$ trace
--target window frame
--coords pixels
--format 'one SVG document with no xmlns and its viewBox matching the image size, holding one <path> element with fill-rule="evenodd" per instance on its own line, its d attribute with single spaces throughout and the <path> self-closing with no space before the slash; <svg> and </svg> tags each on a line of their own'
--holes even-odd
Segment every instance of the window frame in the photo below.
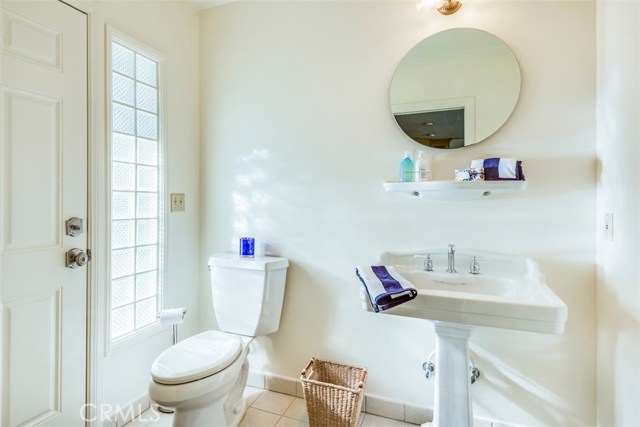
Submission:
<svg viewBox="0 0 640 427">
<path fill-rule="evenodd" d="M 106 223 L 106 230 L 107 236 L 105 244 L 106 251 L 105 322 L 105 353 L 112 353 L 131 346 L 163 330 L 158 320 L 116 338 L 111 338 L 111 316 L 112 312 L 111 301 L 112 275 L 111 265 L 112 255 L 112 197 L 113 193 L 112 182 L 113 101 L 113 67 L 112 60 L 114 42 L 139 54 L 157 63 L 157 110 L 158 124 L 157 128 L 158 156 L 158 249 L 157 306 L 159 311 L 163 306 L 165 282 L 167 277 L 167 266 L 166 257 L 168 241 L 167 227 L 168 223 L 166 204 L 168 194 L 167 177 L 167 146 L 166 137 L 167 133 L 166 104 L 166 69 L 165 58 L 162 54 L 115 29 L 107 26 L 105 41 L 105 137 L 106 144 L 105 151 Z"/>
</svg>

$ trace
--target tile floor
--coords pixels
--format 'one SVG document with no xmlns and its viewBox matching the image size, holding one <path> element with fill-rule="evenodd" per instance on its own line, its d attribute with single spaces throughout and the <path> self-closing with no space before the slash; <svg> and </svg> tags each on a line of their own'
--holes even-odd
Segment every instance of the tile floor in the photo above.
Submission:
<svg viewBox="0 0 640 427">
<path fill-rule="evenodd" d="M 304 399 L 284 394 L 259 389 L 247 386 L 244 394 L 247 399 L 248 409 L 239 427 L 309 427 Z M 124 427 L 171 427 L 172 415 L 160 413 L 150 409 Z M 369 414 L 362 413 L 360 417 L 360 427 L 415 427 L 415 425 Z M 214 426 L 202 426 L 206 427 L 216 427 Z"/>
</svg>

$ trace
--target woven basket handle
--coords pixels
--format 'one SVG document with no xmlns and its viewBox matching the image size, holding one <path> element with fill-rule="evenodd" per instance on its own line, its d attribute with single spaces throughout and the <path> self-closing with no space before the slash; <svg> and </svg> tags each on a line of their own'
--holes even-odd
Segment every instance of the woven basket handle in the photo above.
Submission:
<svg viewBox="0 0 640 427">
<path fill-rule="evenodd" d="M 311 359 L 302 371 L 301 374 L 302 376 L 306 376 L 306 373 L 314 362 L 315 360 L 315 358 L 311 358 Z"/>
<path fill-rule="evenodd" d="M 364 385 L 367 375 L 367 369 L 363 369 L 362 372 L 360 380 L 358 387 L 361 389 L 365 386 Z"/>
</svg>

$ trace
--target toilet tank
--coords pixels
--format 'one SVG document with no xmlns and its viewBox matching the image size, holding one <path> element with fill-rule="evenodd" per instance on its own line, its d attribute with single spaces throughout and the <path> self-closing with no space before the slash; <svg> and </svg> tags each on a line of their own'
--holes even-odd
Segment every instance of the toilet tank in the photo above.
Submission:
<svg viewBox="0 0 640 427">
<path fill-rule="evenodd" d="M 216 254 L 209 257 L 209 265 L 214 311 L 220 329 L 226 332 L 248 336 L 254 336 L 270 334 L 278 330 L 279 326 L 285 286 L 286 272 L 289 264 L 286 258 L 265 256 L 261 257 L 247 258 L 232 254 Z"/>
</svg>

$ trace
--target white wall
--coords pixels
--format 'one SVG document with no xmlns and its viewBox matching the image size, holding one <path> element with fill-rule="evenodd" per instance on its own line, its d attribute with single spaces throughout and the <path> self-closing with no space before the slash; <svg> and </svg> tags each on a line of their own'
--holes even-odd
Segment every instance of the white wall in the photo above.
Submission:
<svg viewBox="0 0 640 427">
<path fill-rule="evenodd" d="M 186 324 L 180 326 L 180 334 L 182 338 L 197 332 L 198 324 L 199 235 L 198 231 L 199 211 L 199 55 L 198 11 L 183 1 L 165 1 L 111 1 L 73 2 L 76 6 L 90 12 L 92 48 L 91 57 L 91 76 L 95 93 L 91 103 L 97 140 L 94 161 L 94 172 L 98 181 L 97 188 L 99 234 L 93 237 L 99 246 L 93 251 L 100 256 L 94 260 L 98 269 L 97 335 L 94 339 L 98 346 L 97 359 L 91 363 L 97 363 L 97 403 L 123 407 L 147 393 L 151 363 L 158 354 L 171 345 L 171 330 L 168 326 L 155 335 L 115 351 L 105 352 L 105 309 L 108 299 L 108 286 L 105 282 L 105 244 L 107 240 L 106 227 L 102 214 L 107 208 L 106 204 L 104 167 L 107 157 L 104 123 L 105 88 L 105 28 L 109 26 L 123 34 L 161 54 L 164 58 L 166 82 L 165 87 L 167 166 L 167 193 L 177 192 L 186 194 L 186 212 L 172 213 L 166 210 L 167 220 L 165 261 L 167 266 L 163 299 L 165 307 L 187 306 Z"/>
<path fill-rule="evenodd" d="M 525 425 L 586 426 L 595 424 L 595 325 L 596 225 L 595 66 L 595 4 L 591 2 L 537 1 L 469 2 L 454 16 L 417 12 L 414 2 L 236 2 L 201 13 L 202 237 L 200 264 L 202 328 L 216 327 L 205 266 L 209 253 L 236 250 L 239 235 L 251 234 L 269 244 L 270 251 L 291 259 L 280 331 L 260 339 L 251 358 L 252 368 L 294 378 L 312 355 L 365 366 L 371 370 L 366 392 L 410 403 L 432 405 L 433 386 L 424 380 L 421 365 L 434 347 L 433 326 L 428 322 L 361 312 L 354 266 L 374 263 L 380 251 L 449 244 L 520 254 L 537 259 L 550 285 L 569 305 L 569 318 L 564 336 L 478 328 L 473 333 L 471 349 L 484 377 L 473 389 L 475 415 Z M 512 48 L 522 69 L 521 99 L 508 123 L 484 144 L 438 155 L 434 162 L 435 178 L 450 179 L 453 170 L 478 157 L 514 156 L 523 160 L 529 187 L 521 196 L 477 202 L 437 203 L 383 192 L 382 181 L 396 177 L 403 150 L 418 147 L 399 132 L 389 111 L 388 87 L 397 63 L 410 48 L 426 36 L 451 27 L 476 27 L 496 34 Z"/>
<path fill-rule="evenodd" d="M 640 270 L 639 266 L 640 210 L 640 175 L 637 164 L 640 154 L 640 38 L 640 4 L 636 2 L 600 1 L 597 8 L 598 59 L 597 111 L 598 117 L 598 154 L 599 164 L 598 197 L 599 226 L 598 237 L 598 352 L 598 426 L 637 427 L 640 419 Z M 602 229 L 605 213 L 614 213 L 614 241 L 605 241 Z"/>
</svg>

